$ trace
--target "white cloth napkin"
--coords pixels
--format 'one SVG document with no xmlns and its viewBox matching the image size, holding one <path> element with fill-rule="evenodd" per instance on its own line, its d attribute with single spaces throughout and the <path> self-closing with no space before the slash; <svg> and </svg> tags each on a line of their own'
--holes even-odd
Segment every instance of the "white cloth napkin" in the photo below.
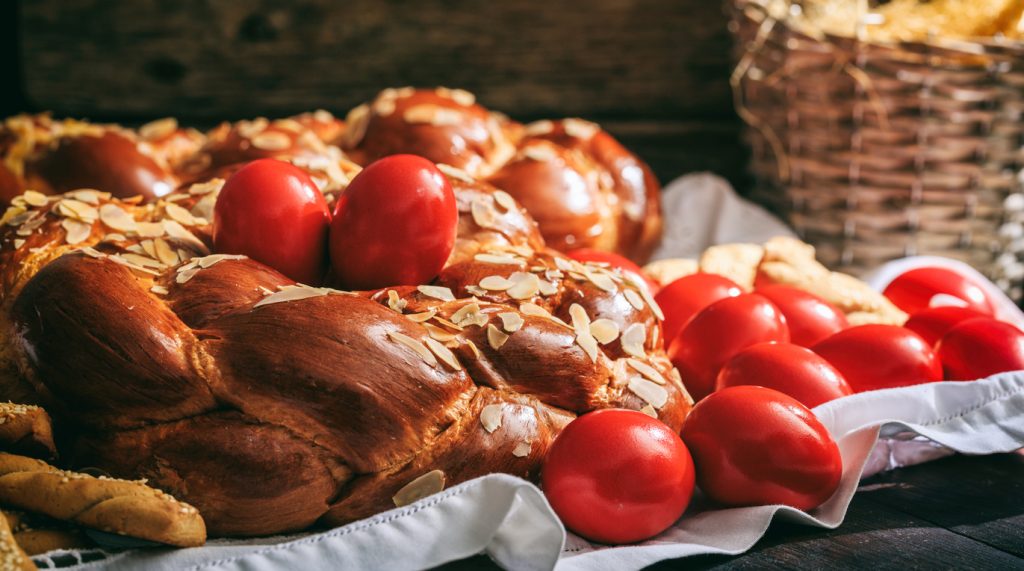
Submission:
<svg viewBox="0 0 1024 571">
<path fill-rule="evenodd" d="M 519 570 L 638 569 L 660 560 L 700 554 L 739 554 L 753 546 L 763 535 L 774 517 L 830 529 L 840 525 L 882 428 L 918 433 L 951 449 L 970 455 L 1013 451 L 1024 445 L 1024 371 L 971 382 L 946 382 L 858 394 L 821 405 L 814 411 L 839 443 L 845 470 L 838 492 L 823 505 L 807 514 L 781 505 L 690 512 L 661 536 L 636 546 L 614 547 L 596 546 L 566 532 L 535 485 L 500 473 L 470 481 L 410 505 L 330 531 L 275 543 L 241 546 L 218 540 L 203 548 L 175 550 L 137 550 L 111 555 L 99 561 L 75 565 L 74 569 L 129 570 L 227 569 L 248 570 L 305 569 L 423 569 L 484 551 L 505 568 Z M 41 565 L 62 558 L 61 552 L 37 560 Z M 80 557 L 88 553 L 63 553 L 64 557 Z"/>
<path fill-rule="evenodd" d="M 823 505 L 808 514 L 781 505 L 700 511 L 698 500 L 678 523 L 658 537 L 634 546 L 610 547 L 595 545 L 566 532 L 536 485 L 502 473 L 472 480 L 405 507 L 322 533 L 244 541 L 212 540 L 205 548 L 144 550 L 109 553 L 99 550 L 52 552 L 34 560 L 42 567 L 99 570 L 149 569 L 153 570 L 204 569 L 270 570 L 283 569 L 423 569 L 485 551 L 504 568 L 520 570 L 637 569 L 660 560 L 700 554 L 739 554 L 756 544 L 775 517 L 831 529 L 841 524 L 862 475 L 951 453 L 984 454 L 1013 451 L 1024 446 L 1024 370 L 973 382 L 946 382 L 858 394 L 821 405 L 814 410 L 839 444 L 845 468 L 839 491 Z M 713 175 L 697 174 L 677 180 L 665 190 L 666 238 L 656 257 L 692 257 L 712 243 L 744 241 L 759 242 L 788 231 L 776 218 L 737 197 L 727 183 Z M 936 263 L 935 259 L 907 259 L 882 268 L 871 277 L 871 284 L 879 288 L 912 264 Z M 1005 296 L 998 300 L 1000 316 L 1021 325 L 1024 317 Z"/>
</svg>

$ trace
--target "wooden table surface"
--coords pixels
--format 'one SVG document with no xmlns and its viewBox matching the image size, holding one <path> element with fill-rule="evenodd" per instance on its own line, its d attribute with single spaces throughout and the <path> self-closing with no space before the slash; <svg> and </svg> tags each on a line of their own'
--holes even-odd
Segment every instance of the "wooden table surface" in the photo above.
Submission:
<svg viewBox="0 0 1024 571">
<path fill-rule="evenodd" d="M 784 522 L 773 523 L 766 536 L 747 553 L 737 556 L 701 556 L 661 562 L 648 568 L 654 570 L 683 569 L 759 569 L 763 568 L 830 569 L 997 569 L 1001 570 L 1024 569 L 1024 454 L 1019 453 L 982 457 L 956 456 L 926 464 L 897 470 L 865 480 L 854 497 L 843 525 L 831 531 Z M 487 556 L 477 556 L 440 567 L 446 571 L 498 568 Z"/>
</svg>

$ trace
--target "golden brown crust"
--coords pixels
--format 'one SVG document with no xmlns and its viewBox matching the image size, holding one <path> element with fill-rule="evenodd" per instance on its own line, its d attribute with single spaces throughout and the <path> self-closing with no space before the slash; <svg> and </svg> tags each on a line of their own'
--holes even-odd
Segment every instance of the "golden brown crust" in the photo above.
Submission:
<svg viewBox="0 0 1024 571">
<path fill-rule="evenodd" d="M 699 265 L 697 260 L 685 258 L 670 258 L 647 263 L 643 268 L 644 274 L 656 282 L 658 285 L 663 287 L 676 280 L 688 275 L 696 273 L 700 270 Z"/>
<path fill-rule="evenodd" d="M 708 247 L 701 256 L 699 262 L 700 271 L 724 276 L 730 279 L 745 290 L 750 290 L 754 287 L 758 266 L 764 256 L 764 250 L 761 246 L 754 244 L 724 244 Z"/>
<path fill-rule="evenodd" d="M 537 222 L 548 245 L 560 251 L 567 251 L 577 248 L 592 248 L 615 251 L 619 243 L 618 236 L 621 208 L 617 200 L 612 200 L 611 178 L 600 176 L 604 172 L 586 155 L 545 140 L 533 140 L 524 142 L 514 157 L 489 179 L 491 183 L 509 193 L 531 213 Z"/>
<path fill-rule="evenodd" d="M 5 515 L 0 513 L 0 569 L 6 570 L 35 570 L 37 568 L 31 560 L 29 556 L 16 541 L 10 525 Z"/>
<path fill-rule="evenodd" d="M 269 158 L 288 161 L 309 173 L 331 204 L 361 167 L 388 154 L 411 153 L 463 170 L 476 179 L 490 179 L 520 201 L 538 222 L 549 246 L 557 249 L 596 248 L 618 252 L 642 264 L 661 240 L 660 187 L 650 168 L 594 123 L 578 119 L 541 121 L 525 126 L 480 106 L 469 91 L 439 87 L 435 89 L 385 89 L 371 102 L 352 109 L 345 122 L 322 110 L 275 120 L 261 118 L 222 124 L 205 134 L 181 127 L 173 117 L 154 120 L 136 129 L 72 120 L 57 121 L 44 114 L 9 117 L 0 128 L 0 206 L 29 189 L 51 195 L 81 188 L 97 188 L 122 199 L 138 195 L 151 202 L 181 186 L 229 176 L 250 160 Z"/>
<path fill-rule="evenodd" d="M 475 96 L 463 90 L 442 88 L 430 89 L 399 88 L 383 90 L 371 103 L 358 106 L 349 113 L 346 119 L 346 129 L 340 141 L 341 148 L 357 162 L 364 165 L 387 155 L 405 153 L 420 155 L 438 163 L 445 163 L 461 169 L 478 179 L 489 175 L 513 153 L 513 146 L 504 130 L 503 119 L 476 103 Z"/>
<path fill-rule="evenodd" d="M 0 453 L 0 503 L 103 531 L 178 546 L 199 546 L 206 542 L 206 529 L 202 518 L 195 508 L 141 482 L 120 480 L 60 470 L 41 461 L 22 456 Z"/>
<path fill-rule="evenodd" d="M 792 237 L 774 237 L 763 245 L 747 244 L 725 244 L 713 246 L 704 251 L 696 268 L 691 260 L 677 259 L 662 260 L 648 265 L 645 270 L 663 286 L 672 281 L 697 270 L 727 277 L 749 291 L 758 285 L 776 283 L 793 286 L 818 296 L 834 305 L 845 313 L 851 325 L 874 323 L 902 325 L 909 317 L 884 296 L 859 279 L 849 275 L 831 271 L 815 259 L 815 248 Z"/>
<path fill-rule="evenodd" d="M 647 260 L 660 241 L 662 230 L 660 199 L 661 187 L 651 169 L 595 123 L 574 118 L 555 121 L 539 121 L 524 127 L 525 136 L 519 142 L 520 149 L 533 140 L 547 140 L 567 149 L 577 151 L 588 158 L 596 167 L 596 178 L 604 193 L 608 195 L 607 201 L 614 204 L 614 219 L 610 225 L 615 231 L 612 246 L 604 248 L 618 252 L 640 263 Z"/>
<path fill-rule="evenodd" d="M 7 174 L 0 175 L 1 198 L 5 204 L 26 189 L 33 189 L 48 194 L 57 194 L 80 188 L 101 188 L 121 198 L 137 196 L 152 199 L 168 194 L 178 186 L 178 179 L 170 169 L 170 163 L 150 146 L 142 144 L 135 133 L 117 126 L 96 124 L 71 120 L 53 121 L 46 115 L 29 116 L 22 115 L 8 118 L 0 128 L 0 155 Z"/>
<path fill-rule="evenodd" d="M 384 90 L 372 102 L 359 106 L 350 113 L 339 145 L 356 161 L 363 165 L 389 154 L 412 153 L 465 170 L 472 177 L 485 179 L 515 197 L 537 221 L 549 246 L 563 251 L 578 248 L 595 248 L 614 251 L 643 263 L 661 239 L 660 187 L 650 168 L 594 123 L 576 119 L 536 122 L 525 127 L 479 105 L 471 93 L 443 88 L 433 90 L 405 88 Z"/>
<path fill-rule="evenodd" d="M 908 315 L 897 307 L 883 295 L 860 280 L 846 274 L 830 271 L 815 259 L 815 248 L 794 238 L 776 237 L 765 243 L 764 257 L 757 269 L 757 279 L 759 283 L 781 283 L 802 289 L 822 298 L 846 313 L 851 324 L 856 325 L 871 323 L 901 325 L 906 322 Z"/>
<path fill-rule="evenodd" d="M 53 519 L 46 516 L 18 511 L 3 510 L 2 514 L 7 520 L 17 543 L 29 556 L 33 556 L 55 550 L 79 549 L 91 547 L 95 545 L 81 530 L 66 522 Z"/>
<path fill-rule="evenodd" d="M 49 460 L 56 456 L 56 450 L 53 440 L 52 428 L 50 418 L 46 411 L 37 406 L 9 403 L 0 403 L 0 450 Z"/>
</svg>

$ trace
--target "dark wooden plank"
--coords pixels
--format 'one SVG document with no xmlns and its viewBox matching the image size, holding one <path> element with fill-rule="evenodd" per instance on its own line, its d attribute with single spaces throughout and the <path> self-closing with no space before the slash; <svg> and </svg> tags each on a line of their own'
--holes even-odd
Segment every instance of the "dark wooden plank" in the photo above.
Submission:
<svg viewBox="0 0 1024 571">
<path fill-rule="evenodd" d="M 956 456 L 933 463 L 926 469 L 905 469 L 878 476 L 866 484 L 860 493 L 865 499 L 882 504 L 1024 558 L 1024 456 L 1016 453 L 982 458 Z"/>
<path fill-rule="evenodd" d="M 663 118 L 732 116 L 728 82 L 730 40 L 721 3 L 702 0 L 593 0 L 584 4 L 570 0 L 529 0 L 485 3 L 472 0 L 426 0 L 412 4 L 398 0 L 305 0 L 288 4 L 269 0 L 204 0 L 109 2 L 98 0 L 35 0 L 21 3 L 21 40 L 25 87 L 33 105 L 70 114 L 93 116 L 149 116 L 166 114 L 213 118 L 286 113 L 314 108 L 347 109 L 386 86 L 447 84 L 474 90 L 488 106 L 518 115 L 578 115 Z"/>
<path fill-rule="evenodd" d="M 0 118 L 23 111 L 29 106 L 25 99 L 21 78 L 20 36 L 19 31 L 18 2 L 0 2 L 0 75 L 2 88 L 0 88 Z"/>
<path fill-rule="evenodd" d="M 1024 567 L 1024 560 L 989 546 L 856 496 L 844 523 L 838 530 L 829 531 L 783 522 L 776 522 L 762 541 L 749 552 L 738 557 L 702 556 L 658 563 L 648 569 L 664 570 L 684 567 L 688 569 L 723 569 L 736 570 L 770 568 L 815 569 L 944 569 L 952 568 L 1011 569 Z"/>
</svg>

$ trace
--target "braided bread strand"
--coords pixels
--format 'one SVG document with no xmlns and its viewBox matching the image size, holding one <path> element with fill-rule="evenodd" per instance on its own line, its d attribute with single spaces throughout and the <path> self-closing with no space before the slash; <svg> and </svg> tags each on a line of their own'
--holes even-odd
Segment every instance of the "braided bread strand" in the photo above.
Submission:
<svg viewBox="0 0 1024 571">
<path fill-rule="evenodd" d="M 41 461 L 22 456 L 0 453 L 0 503 L 100 530 L 183 547 L 203 545 L 206 538 L 205 523 L 196 509 L 159 490 L 147 486 L 144 482 L 120 480 L 61 470 Z"/>
</svg>

